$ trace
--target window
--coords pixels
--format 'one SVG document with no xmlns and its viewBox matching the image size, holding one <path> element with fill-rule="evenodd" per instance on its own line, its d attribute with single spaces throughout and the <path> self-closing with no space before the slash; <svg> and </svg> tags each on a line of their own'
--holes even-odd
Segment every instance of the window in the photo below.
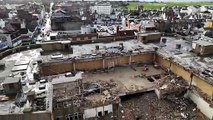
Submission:
<svg viewBox="0 0 213 120">
<path fill-rule="evenodd" d="M 101 117 L 102 115 L 102 111 L 100 111 L 99 113 L 98 111 L 98 116 Z"/>
<path fill-rule="evenodd" d="M 75 115 L 75 120 L 78 120 L 78 115 Z"/>
<path fill-rule="evenodd" d="M 67 115 L 69 116 L 69 120 L 73 120 L 73 118 L 71 114 Z"/>
<path fill-rule="evenodd" d="M 65 44 L 65 49 L 69 49 L 69 45 L 67 44 Z"/>
<path fill-rule="evenodd" d="M 70 120 L 68 115 L 65 115 L 65 120 Z"/>
<path fill-rule="evenodd" d="M 74 116 L 74 120 L 80 120 L 80 114 L 79 113 L 75 113 Z"/>
<path fill-rule="evenodd" d="M 64 102 L 63 105 L 64 108 L 68 107 L 67 106 L 67 102 Z"/>
<path fill-rule="evenodd" d="M 62 120 L 63 116 L 56 116 L 56 120 Z"/>
<path fill-rule="evenodd" d="M 108 111 L 104 111 L 104 115 L 107 115 L 108 113 Z"/>
<path fill-rule="evenodd" d="M 62 107 L 62 103 L 58 103 L 57 106 L 57 108 L 61 108 Z"/>
<path fill-rule="evenodd" d="M 60 117 L 56 117 L 56 120 L 61 120 Z"/>
<path fill-rule="evenodd" d="M 65 114 L 65 120 L 73 120 L 73 116 L 71 114 L 67 114 L 66 116 Z M 76 120 L 77 120 L 77 119 L 76 118 Z"/>
</svg>

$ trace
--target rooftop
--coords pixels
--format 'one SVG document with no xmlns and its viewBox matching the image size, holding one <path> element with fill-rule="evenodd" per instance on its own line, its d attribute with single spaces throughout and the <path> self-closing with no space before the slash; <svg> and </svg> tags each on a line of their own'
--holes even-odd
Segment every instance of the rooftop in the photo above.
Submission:
<svg viewBox="0 0 213 120">
<path fill-rule="evenodd" d="M 53 86 L 54 85 L 61 84 L 65 84 L 70 82 L 74 82 L 80 79 L 82 79 L 82 76 L 83 72 L 80 72 L 78 73 L 74 76 L 72 77 L 60 76 L 56 78 L 53 78 L 52 81 Z"/>
<path fill-rule="evenodd" d="M 2 83 L 7 84 L 17 82 L 21 79 L 22 86 L 22 90 L 23 92 L 14 96 L 5 96 L 5 95 L 1 93 L 0 96 L 4 98 L 8 98 L 8 100 L 4 101 L 5 102 L 0 101 L 0 113 L 2 114 L 15 113 L 23 113 L 24 108 L 32 108 L 32 112 L 45 111 L 51 111 L 52 97 L 50 91 L 51 93 L 51 86 L 52 85 L 47 82 L 43 83 L 39 82 L 35 82 L 34 79 L 33 74 L 37 72 L 38 68 L 37 67 L 37 62 L 36 62 L 40 55 L 40 53 L 39 53 L 41 49 L 31 49 L 33 50 L 29 50 L 13 54 L 8 56 L 0 61 L 5 63 L 5 69 L 1 70 L 0 73 L 0 77 L 3 78 L 7 78 L 3 81 L 0 81 Z M 26 96 L 30 93 L 31 91 L 35 97 L 36 98 L 32 101 L 27 102 Z M 44 106 L 38 106 L 40 105 L 36 103 L 38 99 L 44 99 L 45 103 L 44 102 Z M 14 68 L 21 67 L 21 69 L 23 65 L 27 69 L 23 69 L 14 71 Z M 23 103 L 23 105 L 19 106 L 19 102 Z M 21 73 L 22 72 L 25 74 L 21 75 Z"/>
<path fill-rule="evenodd" d="M 4 80 L 3 84 L 7 84 L 16 83 L 20 82 L 20 78 L 16 77 L 12 78 L 13 77 L 8 77 Z"/>
<path fill-rule="evenodd" d="M 126 55 L 130 52 L 128 51 L 133 51 L 132 54 L 136 54 L 146 52 L 154 51 L 153 47 L 156 45 L 150 44 L 144 45 L 144 44 L 136 40 L 131 40 L 127 41 L 123 41 L 107 43 L 99 43 L 91 44 L 79 45 L 75 45 L 71 46 L 73 49 L 73 54 L 66 54 L 62 52 L 60 53 L 63 54 L 63 58 L 59 60 L 51 59 L 51 54 L 47 55 L 42 55 L 42 58 L 43 62 L 50 62 L 59 61 L 67 59 L 81 59 L 98 58 L 102 58 L 102 54 L 106 54 L 106 56 L 109 56 L 113 54 L 116 55 Z M 120 48 L 120 43 L 123 43 L 124 48 L 122 51 Z M 96 50 L 96 46 L 99 46 L 99 50 Z"/>
<path fill-rule="evenodd" d="M 209 70 L 212 71 L 213 69 L 213 63 L 212 58 L 211 56 L 207 57 L 202 57 L 202 58 L 191 52 L 190 52 L 192 49 L 192 45 L 190 41 L 183 40 L 175 38 L 170 37 L 166 37 L 167 41 L 166 44 L 160 43 L 159 45 L 158 43 L 159 50 L 157 51 L 159 55 L 162 55 L 163 57 L 172 59 L 175 62 L 179 64 L 185 68 L 195 72 L 196 74 L 197 72 L 199 76 L 204 77 L 206 82 L 212 85 L 213 85 L 213 76 L 206 77 L 206 76 L 201 73 L 205 70 Z M 176 44 L 181 44 L 181 48 L 180 49 L 176 49 Z"/>
<path fill-rule="evenodd" d="M 213 42 L 206 41 L 202 40 L 198 40 L 193 42 L 202 46 L 212 46 L 213 44 Z"/>
</svg>

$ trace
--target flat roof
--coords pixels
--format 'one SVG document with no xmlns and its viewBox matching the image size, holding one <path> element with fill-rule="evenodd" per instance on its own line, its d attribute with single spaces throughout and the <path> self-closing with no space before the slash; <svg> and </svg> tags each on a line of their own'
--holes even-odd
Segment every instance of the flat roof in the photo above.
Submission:
<svg viewBox="0 0 213 120">
<path fill-rule="evenodd" d="M 157 52 L 157 53 L 165 58 L 172 58 L 173 60 L 173 61 L 182 66 L 186 69 L 194 70 L 197 74 L 198 72 L 198 76 L 200 76 L 204 77 L 204 81 L 205 81 L 210 84 L 213 85 L 213 77 L 205 77 L 201 74 L 205 68 L 206 69 L 212 71 L 213 71 L 213 61 L 211 56 L 203 57 L 202 58 L 194 53 L 190 52 L 192 49 L 192 43 L 189 41 L 179 39 L 172 37 L 163 37 L 161 38 L 166 38 L 167 40 L 165 44 L 161 42 L 159 45 L 158 43 L 159 49 Z M 181 44 L 181 48 L 180 49 L 176 49 L 176 44 Z"/>
<path fill-rule="evenodd" d="M 38 49 L 33 49 L 19 52 L 9 55 L 1 60 L 0 61 L 0 62 L 5 63 L 5 68 L 1 70 L 0 71 L 0 78 L 5 78 L 12 75 L 13 76 L 21 76 L 18 73 L 22 71 L 25 71 L 28 77 L 28 79 L 33 80 L 33 72 L 37 70 L 37 66 L 36 64 L 32 65 L 34 63 L 39 59 L 41 49 L 40 48 Z M 27 67 L 27 70 L 26 67 L 28 65 L 32 66 L 31 67 Z M 30 61 L 29 64 L 27 64 L 28 60 Z M 17 64 L 17 66 L 14 65 Z M 24 64 L 24 66 L 21 65 Z"/>
<path fill-rule="evenodd" d="M 58 34 L 58 32 L 50 32 L 50 36 L 57 36 Z"/>
<path fill-rule="evenodd" d="M 147 33 L 138 33 L 139 36 L 143 36 L 154 35 L 158 35 L 162 33 L 159 32 L 151 32 Z"/>
<path fill-rule="evenodd" d="M 42 44 L 40 45 L 45 44 L 55 44 L 56 43 L 67 44 L 72 42 L 69 40 L 59 40 L 57 41 L 45 41 L 39 44 Z"/>
<path fill-rule="evenodd" d="M 133 51 L 133 54 L 136 53 L 151 52 L 149 51 L 153 52 L 154 50 L 155 45 L 151 44 L 144 44 L 137 40 L 131 40 L 127 41 L 119 41 L 108 43 L 98 43 L 88 44 L 78 45 L 74 45 L 70 46 L 73 48 L 73 53 L 68 54 L 66 53 L 61 52 L 62 55 L 63 53 L 63 59 L 60 60 L 66 59 L 70 59 L 73 58 L 77 59 L 102 58 L 102 54 L 104 54 L 105 53 L 107 57 L 107 54 L 117 54 L 124 55 L 129 53 L 129 51 Z M 49 55 L 42 55 L 42 58 L 43 62 L 50 62 L 57 61 L 59 60 L 51 59 L 51 54 L 47 54 Z M 119 49 L 120 43 L 122 43 L 124 47 L 124 49 L 123 50 Z M 96 50 L 96 46 L 99 46 L 99 50 Z"/>
<path fill-rule="evenodd" d="M 213 39 L 212 41 L 212 42 L 211 42 L 204 40 L 196 40 L 198 41 L 194 41 L 192 42 L 200 45 L 203 46 L 213 46 Z"/>
<path fill-rule="evenodd" d="M 20 79 L 19 77 L 8 77 L 4 80 L 3 84 L 8 84 L 17 83 L 21 80 Z"/>
<path fill-rule="evenodd" d="M 76 73 L 76 75 L 72 77 L 60 76 L 56 78 L 53 78 L 52 81 L 53 86 L 54 85 L 61 84 L 65 84 L 70 82 L 74 82 L 80 79 L 82 79 L 82 76 L 83 72 L 80 72 Z"/>
<path fill-rule="evenodd" d="M 17 60 L 15 64 L 15 66 L 26 65 L 28 65 L 30 63 L 30 59 L 28 60 L 24 59 L 26 60 Z"/>
<path fill-rule="evenodd" d="M 14 66 L 12 70 L 12 72 L 20 71 L 24 71 L 27 70 L 28 66 L 29 65 L 20 65 L 18 66 Z"/>
</svg>

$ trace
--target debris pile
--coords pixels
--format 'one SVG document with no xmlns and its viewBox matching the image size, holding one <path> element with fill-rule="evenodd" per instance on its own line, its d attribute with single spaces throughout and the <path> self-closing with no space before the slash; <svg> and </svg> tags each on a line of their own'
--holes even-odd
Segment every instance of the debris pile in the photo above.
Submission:
<svg viewBox="0 0 213 120">
<path fill-rule="evenodd" d="M 115 90 L 113 89 L 116 87 L 116 83 L 111 79 L 110 81 L 104 81 L 98 80 L 94 82 L 90 83 L 89 82 L 85 83 L 84 84 L 84 95 L 87 101 L 87 103 L 89 103 L 91 105 L 95 104 L 95 105 L 99 104 L 103 104 L 107 102 L 110 102 L 119 100 L 119 97 L 117 95 Z"/>
<path fill-rule="evenodd" d="M 164 97 L 166 97 L 170 95 L 179 95 L 185 92 L 186 92 L 186 91 L 188 87 L 188 86 L 187 82 L 180 77 L 175 77 L 170 75 L 168 76 L 167 76 L 157 81 L 156 82 L 156 90 L 158 91 L 157 93 L 159 98 Z"/>
<path fill-rule="evenodd" d="M 202 91 L 202 90 L 197 87 L 192 85 L 191 88 L 193 91 L 194 92 L 201 96 L 202 96 L 203 99 L 212 105 L 213 105 L 213 99 L 207 94 L 203 92 Z"/>
<path fill-rule="evenodd" d="M 176 97 L 171 97 L 168 99 L 158 99 L 155 93 L 153 92 L 147 92 L 145 93 L 137 94 L 130 96 L 126 97 L 126 98 L 121 100 L 122 106 L 120 107 L 120 111 L 124 111 L 124 113 L 120 112 L 119 113 L 119 119 L 122 120 L 175 120 L 201 120 L 205 120 L 204 116 L 200 114 L 199 110 L 197 109 L 196 108 L 195 104 L 182 96 Z"/>
<path fill-rule="evenodd" d="M 87 83 L 89 82 L 85 83 L 84 84 L 84 92 L 85 94 L 96 93 L 100 93 L 107 90 L 110 91 L 110 89 L 114 88 L 115 86 L 116 88 L 116 84 L 112 78 L 108 83 L 108 81 L 104 81 L 98 80 L 93 83 Z"/>
</svg>

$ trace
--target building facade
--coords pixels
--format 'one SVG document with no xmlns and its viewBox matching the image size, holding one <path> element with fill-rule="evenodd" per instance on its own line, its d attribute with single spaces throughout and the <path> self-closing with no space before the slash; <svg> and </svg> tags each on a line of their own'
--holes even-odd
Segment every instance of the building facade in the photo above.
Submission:
<svg viewBox="0 0 213 120">
<path fill-rule="evenodd" d="M 96 13 L 95 12 L 100 15 L 101 14 L 103 14 L 110 15 L 112 11 L 112 6 L 109 4 L 97 4 L 91 7 L 91 9 L 92 13 Z"/>
</svg>

